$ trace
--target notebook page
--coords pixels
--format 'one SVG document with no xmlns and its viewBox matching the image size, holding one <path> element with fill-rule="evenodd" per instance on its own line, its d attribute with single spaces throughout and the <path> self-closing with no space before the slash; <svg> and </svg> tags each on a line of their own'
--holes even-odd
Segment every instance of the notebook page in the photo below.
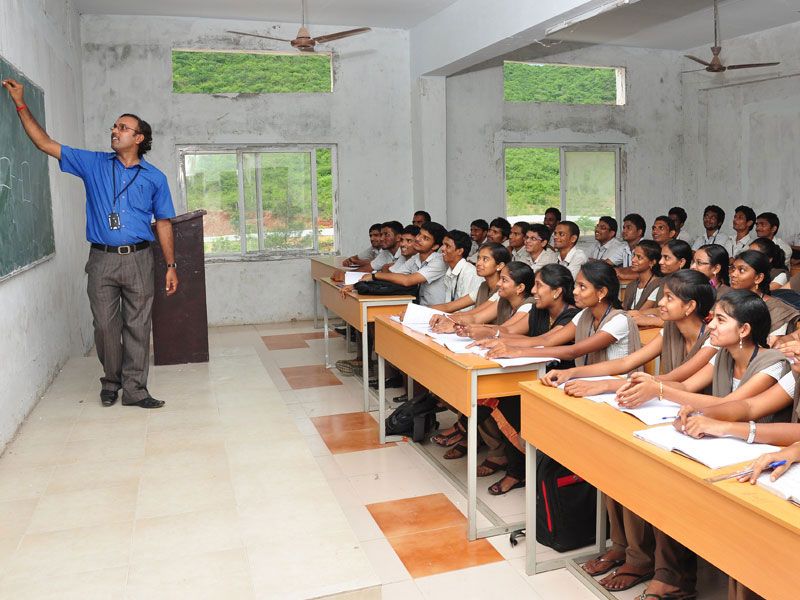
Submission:
<svg viewBox="0 0 800 600">
<path fill-rule="evenodd" d="M 775 481 L 770 481 L 771 471 L 764 472 L 757 480 L 758 485 L 763 487 L 769 491 L 787 500 L 793 501 L 796 503 L 800 502 L 800 465 L 794 464 L 784 474 Z"/>
</svg>

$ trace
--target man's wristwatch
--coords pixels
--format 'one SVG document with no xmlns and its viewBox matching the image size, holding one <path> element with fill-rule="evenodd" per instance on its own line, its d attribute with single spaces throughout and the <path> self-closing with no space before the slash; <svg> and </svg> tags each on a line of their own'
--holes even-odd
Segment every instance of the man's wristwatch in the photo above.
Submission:
<svg viewBox="0 0 800 600">
<path fill-rule="evenodd" d="M 172 262 L 174 263 L 167 263 L 166 266 L 169 270 L 169 268 L 177 269 L 177 262 Z"/>
</svg>

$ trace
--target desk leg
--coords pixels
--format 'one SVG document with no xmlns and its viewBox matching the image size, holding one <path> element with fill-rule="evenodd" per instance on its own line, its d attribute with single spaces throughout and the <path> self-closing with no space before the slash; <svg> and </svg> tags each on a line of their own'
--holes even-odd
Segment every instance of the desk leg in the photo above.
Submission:
<svg viewBox="0 0 800 600">
<path fill-rule="evenodd" d="M 386 398 L 385 379 L 385 361 L 383 357 L 378 354 L 378 383 L 379 397 L 378 401 L 379 415 L 379 444 L 386 444 L 385 424 L 386 412 L 386 407 L 385 402 Z"/>
<path fill-rule="evenodd" d="M 526 484 L 525 488 L 526 518 L 526 530 L 525 534 L 526 552 L 526 562 L 525 571 L 527 575 L 535 575 L 537 562 L 536 555 L 536 462 L 535 458 L 536 452 L 536 448 L 526 441 L 525 450 L 525 466 Z"/>
<path fill-rule="evenodd" d="M 313 313 L 314 317 L 313 324 L 314 329 L 318 329 L 318 319 L 319 297 L 319 282 L 314 278 L 313 283 L 314 290 L 313 288 L 314 300 Z"/>
<path fill-rule="evenodd" d="M 363 383 L 364 405 L 364 412 L 369 412 L 369 362 L 370 358 L 368 350 L 368 329 L 367 316 L 366 312 L 367 308 L 365 305 L 361 307 L 362 341 L 362 369 Z"/>
<path fill-rule="evenodd" d="M 353 342 L 351 342 L 351 330 L 352 332 L 351 325 L 345 321 L 346 348 L 346 351 L 349 353 L 355 351 L 355 347 Z"/>
<path fill-rule="evenodd" d="M 605 553 L 607 546 L 607 526 L 605 494 L 597 488 L 596 524 L 596 536 L 595 553 L 598 555 Z"/>
<path fill-rule="evenodd" d="M 407 399 L 411 400 L 414 396 L 414 380 L 409 375 L 407 378 Z"/>
<path fill-rule="evenodd" d="M 323 317 L 324 337 L 325 359 L 325 367 L 329 370 L 332 366 L 329 359 L 329 331 L 328 314 L 327 307 L 323 307 Z"/>
<path fill-rule="evenodd" d="M 468 503 L 468 540 L 473 541 L 477 539 L 477 448 L 478 444 L 477 439 L 477 374 L 472 370 L 471 375 L 472 383 L 470 387 L 471 393 L 470 403 L 471 407 L 470 416 L 468 417 L 467 432 L 467 441 L 468 451 L 467 455 Z"/>
</svg>

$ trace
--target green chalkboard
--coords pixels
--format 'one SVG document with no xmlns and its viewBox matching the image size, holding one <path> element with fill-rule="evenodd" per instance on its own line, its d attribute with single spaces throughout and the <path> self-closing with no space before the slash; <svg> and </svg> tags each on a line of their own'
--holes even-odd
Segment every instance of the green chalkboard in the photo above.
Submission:
<svg viewBox="0 0 800 600">
<path fill-rule="evenodd" d="M 4 88 L 0 88 L 0 281 L 54 254 L 55 247 L 51 197 L 48 172 L 48 157 L 34 146 L 25 133 L 17 115 L 14 104 Z M 45 128 L 44 92 L 0 56 L 0 79 L 13 78 L 25 85 L 25 102 L 39 123 Z"/>
</svg>

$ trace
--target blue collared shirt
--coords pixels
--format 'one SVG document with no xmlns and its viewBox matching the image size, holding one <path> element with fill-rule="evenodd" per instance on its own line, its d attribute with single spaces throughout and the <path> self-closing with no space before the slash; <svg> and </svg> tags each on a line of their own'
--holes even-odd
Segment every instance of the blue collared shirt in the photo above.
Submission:
<svg viewBox="0 0 800 600">
<path fill-rule="evenodd" d="M 78 176 L 83 180 L 86 191 L 86 237 L 89 242 L 115 246 L 155 240 L 151 225 L 153 219 L 166 219 L 176 216 L 166 176 L 159 169 L 142 159 L 138 165 L 127 168 L 110 152 L 96 152 L 62 146 L 59 164 L 62 171 Z M 119 214 L 121 227 L 115 230 L 110 229 L 108 215 L 114 210 Z M 113 171 L 116 182 L 116 192 L 118 196 L 115 209 L 113 205 L 114 188 Z M 132 181 L 131 185 L 122 191 Z"/>
</svg>

